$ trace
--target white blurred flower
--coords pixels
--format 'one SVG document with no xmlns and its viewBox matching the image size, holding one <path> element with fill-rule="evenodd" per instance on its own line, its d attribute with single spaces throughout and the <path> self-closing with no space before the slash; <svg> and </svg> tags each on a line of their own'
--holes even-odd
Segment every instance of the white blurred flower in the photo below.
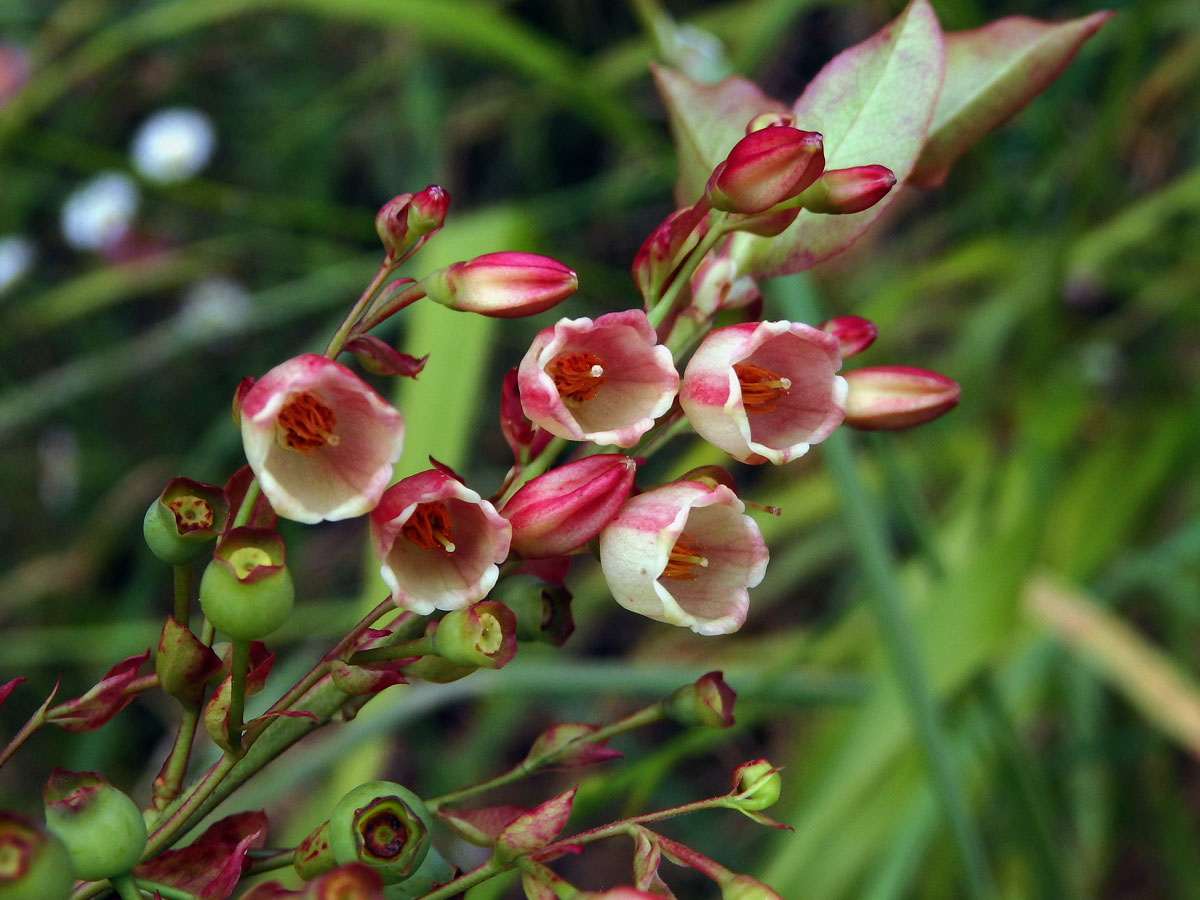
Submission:
<svg viewBox="0 0 1200 900">
<path fill-rule="evenodd" d="M 9 235 L 0 238 L 0 294 L 5 293 L 28 273 L 34 261 L 36 250 L 33 240 L 23 235 Z"/>
<path fill-rule="evenodd" d="M 181 330 L 190 333 L 196 332 L 214 335 L 240 331 L 248 317 L 250 306 L 245 287 L 232 279 L 222 276 L 215 276 L 194 283 L 188 287 L 183 296 L 177 324 Z"/>
<path fill-rule="evenodd" d="M 161 183 L 171 183 L 185 180 L 202 170 L 210 160 L 215 147 L 216 137 L 212 121 L 203 113 L 194 109 L 178 107 L 158 111 L 145 120 L 134 135 L 130 151 L 134 169 L 149 181 Z"/>
<path fill-rule="evenodd" d="M 65 240 L 72 248 L 83 250 L 100 250 L 114 243 L 126 233 L 135 215 L 140 198 L 138 187 L 131 177 L 121 172 L 104 172 L 87 181 L 68 196 L 61 209 L 60 226 Z"/>
</svg>

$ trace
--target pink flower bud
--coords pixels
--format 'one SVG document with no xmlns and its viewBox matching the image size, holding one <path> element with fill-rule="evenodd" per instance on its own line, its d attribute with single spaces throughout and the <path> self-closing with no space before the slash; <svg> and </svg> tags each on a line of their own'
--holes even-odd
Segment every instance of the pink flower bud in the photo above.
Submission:
<svg viewBox="0 0 1200 900">
<path fill-rule="evenodd" d="M 703 203 L 676 210 L 651 232 L 639 249 L 632 264 L 633 279 L 645 299 L 656 298 L 669 286 L 680 263 L 691 251 L 707 231 L 707 204 Z"/>
<path fill-rule="evenodd" d="M 690 628 L 699 634 L 722 634 L 737 630 L 745 620 L 749 598 L 747 589 L 758 584 L 764 575 L 769 553 L 755 522 L 743 514 L 744 505 L 727 486 L 684 481 L 665 485 L 629 499 L 599 537 L 601 567 L 610 591 L 619 604 L 646 617 Z"/>
<path fill-rule="evenodd" d="M 847 214 L 859 212 L 869 208 L 881 200 L 896 183 L 896 178 L 890 169 L 879 165 L 868 165 L 827 171 L 800 195 L 801 206 L 811 212 L 825 214 Z"/>
<path fill-rule="evenodd" d="M 751 132 L 739 141 L 714 171 L 706 188 L 706 196 L 714 208 L 728 212 L 751 214 L 763 212 L 803 191 L 816 181 L 824 167 L 822 135 L 780 125 Z"/>
<path fill-rule="evenodd" d="M 810 445 L 824 439 L 842 422 L 846 382 L 836 374 L 841 364 L 837 338 L 804 324 L 787 322 L 749 322 L 716 330 L 705 338 L 685 369 L 679 400 L 695 431 L 707 441 L 742 462 L 782 464 L 806 453 Z"/>
<path fill-rule="evenodd" d="M 656 335 L 642 310 L 625 310 L 596 318 L 565 319 L 537 334 L 518 369 L 518 381 L 523 409 L 530 420 L 558 437 L 631 447 L 672 404 L 680 382 L 669 349 L 658 344 Z"/>
<path fill-rule="evenodd" d="M 833 335 L 838 341 L 839 354 L 843 360 L 864 351 L 873 343 L 877 336 L 877 327 L 867 319 L 851 315 L 831 319 L 818 326 L 820 330 Z"/>
<path fill-rule="evenodd" d="M 602 454 L 587 457 L 552 470 L 529 481 L 512 496 L 500 511 L 512 526 L 512 550 L 527 558 L 545 558 L 569 553 L 591 540 L 615 515 L 632 488 L 636 465 L 635 461 L 621 454 Z"/>
<path fill-rule="evenodd" d="M 510 524 L 474 491 L 440 470 L 433 469 L 405 478 L 387 490 L 369 518 L 373 550 L 381 564 L 381 574 L 397 606 L 428 616 L 434 609 L 453 610 L 481 600 L 498 581 L 498 564 L 508 556 L 511 532 Z"/>
<path fill-rule="evenodd" d="M 932 371 L 904 366 L 882 366 L 855 370 L 846 374 L 849 391 L 846 401 L 846 424 L 862 430 L 898 430 L 922 424 L 940 416 L 958 404 L 961 388 L 956 382 Z"/>
<path fill-rule="evenodd" d="M 392 467 L 402 451 L 404 423 L 403 416 L 345 366 L 314 354 L 305 354 L 278 365 L 255 383 L 242 398 L 240 406 L 241 429 L 246 458 L 271 505 L 283 517 L 305 523 L 345 519 L 365 514 L 378 502 L 392 475 Z"/>
<path fill-rule="evenodd" d="M 382 206 L 375 219 L 376 229 L 390 259 L 396 259 L 415 249 L 414 245 L 430 236 L 442 227 L 450 200 L 448 193 L 438 186 L 431 185 L 416 194 L 400 194 Z"/>
<path fill-rule="evenodd" d="M 561 263 L 547 257 L 521 252 L 497 252 L 483 255 L 468 261 L 455 263 L 429 275 L 419 283 L 429 298 L 452 309 L 473 312 L 497 318 L 509 318 L 536 314 L 552 307 L 576 291 L 578 284 L 576 273 Z"/>
</svg>

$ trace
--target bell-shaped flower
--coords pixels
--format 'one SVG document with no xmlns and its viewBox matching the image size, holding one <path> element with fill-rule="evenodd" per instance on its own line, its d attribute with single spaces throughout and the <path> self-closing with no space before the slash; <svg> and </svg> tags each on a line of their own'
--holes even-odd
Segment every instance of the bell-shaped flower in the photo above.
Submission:
<svg viewBox="0 0 1200 900">
<path fill-rule="evenodd" d="M 498 581 L 498 564 L 508 556 L 512 527 L 488 501 L 445 472 L 433 469 L 406 478 L 389 488 L 369 517 L 373 550 L 381 564 L 381 574 L 397 606 L 426 616 L 436 609 L 449 610 L 461 608 L 482 599 Z"/>
<path fill-rule="evenodd" d="M 565 464 L 527 482 L 503 506 L 501 513 L 512 525 L 512 550 L 529 559 L 545 558 L 569 553 L 591 540 L 615 515 L 631 490 L 637 464 L 635 460 L 621 454 L 598 454 Z"/>
<path fill-rule="evenodd" d="M 595 318 L 564 319 L 536 335 L 518 370 L 518 381 L 524 413 L 534 423 L 561 438 L 630 447 L 670 408 L 680 383 L 669 349 L 658 344 L 655 332 L 642 310 L 625 310 Z"/>
<path fill-rule="evenodd" d="M 601 567 L 612 596 L 625 608 L 660 621 L 688 627 L 699 634 L 721 634 L 736 631 L 744 622 L 748 607 L 748 589 L 762 581 L 768 558 L 768 550 L 755 522 L 744 514 L 744 505 L 728 487 L 680 480 L 629 499 L 599 537 Z"/>
<path fill-rule="evenodd" d="M 810 445 L 825 439 L 843 420 L 847 384 L 837 373 L 841 363 L 837 337 L 804 324 L 782 321 L 744 323 L 712 331 L 699 346 L 685 370 L 679 400 L 695 431 L 707 441 L 742 462 L 782 464 L 806 453 Z"/>
<path fill-rule="evenodd" d="M 240 420 L 246 459 L 278 515 L 304 523 L 345 519 L 365 514 L 375 507 L 392 476 L 392 466 L 401 454 L 405 424 L 402 415 L 344 365 L 314 354 L 305 354 L 278 365 L 261 378 L 239 399 Z"/>
</svg>

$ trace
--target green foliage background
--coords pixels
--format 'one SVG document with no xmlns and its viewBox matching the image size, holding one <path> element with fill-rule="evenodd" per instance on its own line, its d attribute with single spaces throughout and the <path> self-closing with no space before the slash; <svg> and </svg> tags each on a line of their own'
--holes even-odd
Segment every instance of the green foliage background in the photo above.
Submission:
<svg viewBox="0 0 1200 900">
<path fill-rule="evenodd" d="M 863 364 L 906 363 L 937 369 L 961 381 L 964 401 L 950 416 L 910 433 L 838 436 L 784 469 L 735 470 L 746 495 L 783 509 L 780 519 L 759 516 L 774 556 L 742 634 L 706 640 L 619 611 L 586 560 L 573 571 L 578 631 L 562 652 L 524 650 L 508 669 L 444 687 L 395 688 L 365 720 L 295 751 L 244 792 L 243 807 L 265 806 L 279 824 L 271 843 L 292 842 L 322 818 L 341 787 L 382 773 L 431 794 L 498 772 L 550 721 L 607 721 L 711 668 L 723 668 L 741 698 L 732 734 L 657 729 L 618 744 L 628 759 L 585 777 L 580 824 L 720 792 L 735 764 L 762 755 L 785 767 L 785 795 L 773 814 L 796 830 L 771 834 L 730 813 L 680 821 L 664 830 L 794 898 L 1200 897 L 1200 699 L 1195 652 L 1200 631 L 1200 305 L 1200 11 L 1193 0 L 1129 0 L 1042 98 L 964 157 L 941 190 L 906 197 L 867 240 L 826 266 L 770 285 L 768 317 L 863 314 L 881 329 Z M 397 399 L 411 429 L 401 475 L 437 456 L 489 494 L 510 460 L 495 426 L 499 377 L 518 360 L 533 333 L 563 315 L 593 315 L 637 303 L 627 267 L 643 236 L 671 210 L 672 150 L 646 68 L 655 51 L 630 7 L 607 0 L 8 0 L 0 10 L 2 39 L 31 48 L 37 63 L 31 83 L 0 111 L 0 233 L 28 233 L 39 245 L 35 272 L 0 300 L 0 678 L 28 677 L 0 710 L 5 741 L 62 677 L 61 698 L 80 694 L 115 661 L 155 643 L 171 581 L 140 544 L 141 512 L 172 474 L 219 482 L 239 463 L 240 443 L 227 411 L 237 380 L 319 346 L 376 267 L 373 211 L 392 194 L 439 182 L 454 198 L 447 229 L 414 261 L 414 273 L 490 250 L 524 249 L 557 257 L 579 271 L 582 291 L 553 313 L 502 324 L 415 306 L 390 335 L 431 364 Z M 220 149 L 204 176 L 170 188 L 145 184 L 138 227 L 163 245 L 156 255 L 115 266 L 66 248 L 56 226 L 61 199 L 91 173 L 128 167 L 128 138 L 149 112 L 172 103 L 200 107 L 215 119 Z M 732 67 L 789 101 L 830 56 L 881 27 L 899 3 L 738 0 L 667 3 L 674 16 L 720 37 Z M 282 686 L 381 594 L 363 558 L 363 522 L 285 531 L 302 600 L 276 641 Z M 143 800 L 175 712 L 164 700 L 146 699 L 90 737 L 42 731 L 0 774 L 2 804 L 35 812 L 50 763 L 99 770 Z M 1060 19 L 1095 11 L 1081 0 L 933 0 L 947 30 L 1015 13 Z M 210 274 L 235 278 L 250 291 L 245 319 L 225 327 L 188 318 L 179 301 L 186 286 Z M 587 888 L 628 880 L 627 847 L 601 845 L 563 868 Z M 642 472 L 647 481 L 721 459 L 713 451 L 678 441 Z M 561 785 L 545 778 L 506 800 L 533 805 Z M 680 897 L 716 896 L 680 874 Z M 950 781 L 929 776 L 929 752 L 949 766 Z"/>
</svg>

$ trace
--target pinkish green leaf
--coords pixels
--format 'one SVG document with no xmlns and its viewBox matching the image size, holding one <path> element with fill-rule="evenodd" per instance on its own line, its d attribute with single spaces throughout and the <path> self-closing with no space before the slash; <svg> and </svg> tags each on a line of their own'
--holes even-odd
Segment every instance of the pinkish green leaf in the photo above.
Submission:
<svg viewBox="0 0 1200 900">
<path fill-rule="evenodd" d="M 565 826 L 570 814 L 576 788 L 572 789 L 549 800 L 516 818 L 499 833 L 496 842 L 497 852 L 510 857 L 520 855 L 540 848 L 551 842 Z"/>
<path fill-rule="evenodd" d="M 508 805 L 468 809 L 441 808 L 437 814 L 442 821 L 464 840 L 477 846 L 491 846 L 503 830 L 519 817 L 531 811 L 525 807 Z"/>
<path fill-rule="evenodd" d="M 797 127 L 823 134 L 827 169 L 840 169 L 863 165 L 886 165 L 901 182 L 907 178 L 922 151 L 942 86 L 945 64 L 941 28 L 927 0 L 912 0 L 903 13 L 875 35 L 838 55 L 817 74 L 793 107 Z M 846 249 L 873 224 L 896 196 L 893 192 L 869 209 L 849 215 L 831 216 L 802 211 L 793 224 L 779 236 L 769 239 L 742 234 L 734 237 L 734 251 L 750 274 L 779 275 L 804 270 Z"/>
<path fill-rule="evenodd" d="M 724 159 L 737 141 L 745 136 L 746 125 L 757 115 L 764 112 L 786 112 L 785 105 L 768 97 L 752 82 L 737 76 L 731 76 L 714 85 L 701 84 L 674 70 L 659 66 L 651 66 L 659 92 L 668 111 L 670 125 L 677 153 L 678 176 L 675 193 L 678 206 L 691 206 L 699 199 L 715 166 Z"/>
<path fill-rule="evenodd" d="M 192 844 L 177 850 L 169 850 L 135 867 L 134 873 L 140 877 L 179 889 L 201 900 L 223 900 L 231 895 L 241 877 L 249 849 L 264 847 L 268 827 L 267 818 L 262 812 L 244 812 L 220 820 L 208 829 Z"/>
<path fill-rule="evenodd" d="M 1085 41 L 1114 14 L 1110 11 L 1102 11 L 1062 23 L 1049 23 L 1021 16 L 1006 17 L 976 29 L 946 34 L 946 78 L 926 144 L 908 181 L 927 188 L 942 184 L 954 160 L 989 131 L 1017 112 L 1059 76 Z"/>
</svg>

